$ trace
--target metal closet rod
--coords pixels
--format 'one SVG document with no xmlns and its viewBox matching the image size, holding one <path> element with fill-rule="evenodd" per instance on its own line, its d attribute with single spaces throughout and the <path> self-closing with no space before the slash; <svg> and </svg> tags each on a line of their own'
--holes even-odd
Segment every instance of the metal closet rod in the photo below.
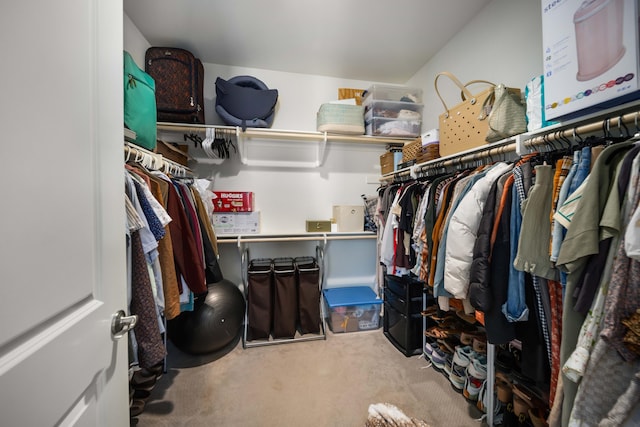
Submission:
<svg viewBox="0 0 640 427">
<path fill-rule="evenodd" d="M 124 148 L 125 154 L 129 155 L 133 154 L 135 158 L 126 160 L 133 160 L 138 162 L 135 156 L 138 154 L 145 156 L 149 156 L 153 162 L 160 161 L 163 170 L 165 171 L 170 170 L 168 171 L 176 170 L 183 175 L 186 176 L 190 174 L 193 175 L 193 172 L 188 168 L 178 163 L 166 158 L 159 153 L 155 153 L 142 147 L 134 146 L 127 142 L 125 142 Z"/>
<path fill-rule="evenodd" d="M 486 150 L 482 150 L 456 157 L 440 161 L 436 160 L 420 166 L 420 170 L 421 172 L 426 170 L 442 168 L 442 167 L 455 166 L 467 163 L 497 156 L 516 151 L 517 144 L 515 142 L 495 147 Z"/>
<path fill-rule="evenodd" d="M 604 131 L 610 132 L 615 128 L 619 128 L 624 125 L 633 123 L 636 129 L 635 132 L 640 131 L 640 125 L 639 121 L 640 111 L 636 111 L 626 114 L 602 119 L 583 125 L 550 132 L 524 141 L 524 146 L 530 148 L 539 145 L 544 145 L 546 142 L 558 140 L 564 138 L 573 138 L 588 134 Z"/>
<path fill-rule="evenodd" d="M 252 237 L 240 236 L 235 237 L 218 236 L 218 243 L 236 243 L 239 245 L 242 243 L 258 243 L 263 242 L 267 243 L 276 242 L 311 241 L 347 240 L 368 239 L 376 238 L 376 234 L 373 233 L 369 234 L 363 234 L 357 235 L 349 234 L 345 235 L 335 234 L 327 234 L 310 236 L 296 235 L 279 237 L 275 236 Z"/>
</svg>

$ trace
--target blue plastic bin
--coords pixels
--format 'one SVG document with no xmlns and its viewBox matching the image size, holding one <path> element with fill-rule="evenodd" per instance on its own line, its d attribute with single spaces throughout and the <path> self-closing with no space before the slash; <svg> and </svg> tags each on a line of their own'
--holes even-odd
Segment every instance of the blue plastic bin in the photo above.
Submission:
<svg viewBox="0 0 640 427">
<path fill-rule="evenodd" d="M 378 299 L 374 291 L 368 286 L 357 286 L 353 287 L 348 287 L 325 289 L 323 292 L 326 305 L 326 311 L 330 327 L 334 333 L 351 332 L 376 329 L 379 327 L 380 312 L 382 300 Z"/>
</svg>

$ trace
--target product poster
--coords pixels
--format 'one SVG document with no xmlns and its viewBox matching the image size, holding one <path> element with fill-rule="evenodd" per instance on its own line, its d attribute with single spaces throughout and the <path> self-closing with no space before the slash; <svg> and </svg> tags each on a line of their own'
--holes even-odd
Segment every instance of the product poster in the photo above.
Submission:
<svg viewBox="0 0 640 427">
<path fill-rule="evenodd" d="M 542 15 L 545 92 L 545 112 L 548 119 L 560 117 L 613 99 L 631 95 L 638 90 L 638 9 L 637 0 L 547 0 L 542 2 Z"/>
</svg>

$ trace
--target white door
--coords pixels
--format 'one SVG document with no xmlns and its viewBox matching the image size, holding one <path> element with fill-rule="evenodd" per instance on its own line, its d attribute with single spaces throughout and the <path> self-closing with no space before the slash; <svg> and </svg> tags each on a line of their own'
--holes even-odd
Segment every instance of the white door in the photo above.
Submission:
<svg viewBox="0 0 640 427">
<path fill-rule="evenodd" d="M 2 45 L 0 67 L 0 294 L 0 425 L 37 427 L 58 425 L 107 426 L 128 426 L 127 339 L 112 339 L 110 328 L 112 313 L 126 308 L 126 273 L 122 130 L 122 2 L 93 0 L 11 0 L 0 5 L 0 38 Z"/>
</svg>

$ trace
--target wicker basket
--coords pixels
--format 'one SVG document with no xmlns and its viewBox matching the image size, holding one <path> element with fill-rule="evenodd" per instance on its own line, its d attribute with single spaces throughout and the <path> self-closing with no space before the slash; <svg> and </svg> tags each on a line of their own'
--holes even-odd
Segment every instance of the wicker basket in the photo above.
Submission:
<svg viewBox="0 0 640 427">
<path fill-rule="evenodd" d="M 417 157 L 417 163 L 422 163 L 439 158 L 440 157 L 439 150 L 439 143 L 435 142 L 431 142 L 421 146 L 421 150 Z"/>
<path fill-rule="evenodd" d="M 422 141 L 420 136 L 412 141 L 405 144 L 402 149 L 403 154 L 402 159 L 403 163 L 412 160 L 416 159 L 421 152 Z"/>
</svg>

